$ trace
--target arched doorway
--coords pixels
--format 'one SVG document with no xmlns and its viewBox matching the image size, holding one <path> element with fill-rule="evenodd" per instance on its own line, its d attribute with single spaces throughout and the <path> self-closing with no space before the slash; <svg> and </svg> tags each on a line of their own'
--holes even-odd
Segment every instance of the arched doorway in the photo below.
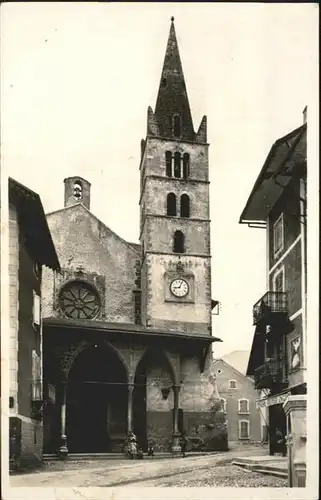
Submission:
<svg viewBox="0 0 321 500">
<path fill-rule="evenodd" d="M 171 366 L 163 351 L 159 349 L 148 349 L 138 364 L 135 375 L 133 398 L 133 430 L 137 437 L 138 442 L 145 452 L 147 451 L 148 441 L 152 441 L 156 450 L 158 448 L 163 451 L 170 449 L 170 442 L 172 437 L 173 425 L 173 393 L 172 388 L 174 379 Z"/>
<path fill-rule="evenodd" d="M 67 419 L 66 424 L 68 449 L 70 453 L 99 453 L 118 451 L 125 439 L 127 428 L 127 374 L 123 364 L 114 350 L 105 344 L 95 344 L 86 347 L 80 352 L 73 363 L 69 372 L 67 392 Z"/>
</svg>

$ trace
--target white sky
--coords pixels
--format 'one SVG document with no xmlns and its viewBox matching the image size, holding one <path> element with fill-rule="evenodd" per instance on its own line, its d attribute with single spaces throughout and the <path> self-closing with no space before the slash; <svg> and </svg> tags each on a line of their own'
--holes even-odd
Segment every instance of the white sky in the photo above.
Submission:
<svg viewBox="0 0 321 500">
<path fill-rule="evenodd" d="M 315 73 L 314 61 L 317 49 L 318 7 L 312 4 L 188 3 L 139 4 L 93 3 L 59 3 L 1 4 L 2 166 L 10 175 L 40 194 L 46 212 L 63 207 L 63 178 L 79 174 L 92 182 L 91 209 L 108 226 L 128 241 L 137 241 L 139 226 L 139 176 L 140 140 L 145 136 L 148 105 L 154 108 L 170 25 L 170 16 L 175 15 L 175 25 L 195 129 L 205 113 L 208 118 L 208 139 L 210 143 L 212 270 L 212 295 L 222 303 L 220 315 L 214 317 L 213 330 L 225 343 L 215 345 L 216 358 L 234 349 L 249 349 L 252 341 L 252 306 L 265 291 L 265 232 L 238 224 L 239 217 L 273 141 L 302 124 L 302 110 L 308 102 Z"/>
</svg>

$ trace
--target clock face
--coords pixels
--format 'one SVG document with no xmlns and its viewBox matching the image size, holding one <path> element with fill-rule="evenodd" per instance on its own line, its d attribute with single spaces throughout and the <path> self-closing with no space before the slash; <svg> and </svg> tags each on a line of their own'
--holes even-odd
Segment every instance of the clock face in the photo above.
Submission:
<svg viewBox="0 0 321 500">
<path fill-rule="evenodd" d="M 188 284 L 185 280 L 181 279 L 176 279 L 170 284 L 170 289 L 174 296 L 179 297 L 185 297 L 188 293 L 189 289 L 189 285 Z"/>
</svg>

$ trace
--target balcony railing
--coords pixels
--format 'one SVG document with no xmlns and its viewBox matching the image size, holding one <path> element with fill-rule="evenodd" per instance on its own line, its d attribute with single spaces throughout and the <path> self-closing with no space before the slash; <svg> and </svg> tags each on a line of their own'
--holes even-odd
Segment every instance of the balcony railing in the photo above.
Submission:
<svg viewBox="0 0 321 500">
<path fill-rule="evenodd" d="M 259 300 L 253 307 L 253 324 L 256 325 L 262 321 L 262 320 L 266 320 L 267 322 L 275 317 L 280 315 L 287 316 L 288 311 L 288 307 L 287 292 L 275 292 L 269 291 L 259 299 Z"/>
<path fill-rule="evenodd" d="M 264 389 L 273 387 L 275 385 L 286 385 L 286 381 L 283 380 L 282 367 L 280 361 L 275 359 L 271 359 L 266 361 L 263 365 L 259 366 L 254 372 L 254 376 L 255 386 L 256 389 Z"/>
</svg>

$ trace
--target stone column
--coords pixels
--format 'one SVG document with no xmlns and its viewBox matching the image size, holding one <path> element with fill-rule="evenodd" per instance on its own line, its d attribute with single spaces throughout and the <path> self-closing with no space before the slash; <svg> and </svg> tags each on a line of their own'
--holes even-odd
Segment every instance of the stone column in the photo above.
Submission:
<svg viewBox="0 0 321 500">
<path fill-rule="evenodd" d="M 132 432 L 133 432 L 133 393 L 134 385 L 133 383 L 129 383 L 128 386 L 128 402 L 127 421 L 127 430 L 128 434 Z"/>
<path fill-rule="evenodd" d="M 283 405 L 284 411 L 287 417 L 288 424 L 287 435 L 287 439 L 289 467 L 288 482 L 290 487 L 305 487 L 306 479 L 306 437 L 307 433 L 306 422 L 306 403 L 307 405 L 306 395 L 290 395 L 285 401 Z"/>
<path fill-rule="evenodd" d="M 61 409 L 61 444 L 59 449 L 59 453 L 62 458 L 67 456 L 68 452 L 67 444 L 66 427 L 66 413 L 67 391 L 67 381 L 65 380 L 62 384 L 62 388 Z"/>
<path fill-rule="evenodd" d="M 172 446 L 172 452 L 173 454 L 182 452 L 181 451 L 180 438 L 180 435 L 178 429 L 178 416 L 179 400 L 179 396 L 180 386 L 178 385 L 174 385 L 173 388 L 174 399 L 173 418 L 173 425 Z"/>
</svg>

